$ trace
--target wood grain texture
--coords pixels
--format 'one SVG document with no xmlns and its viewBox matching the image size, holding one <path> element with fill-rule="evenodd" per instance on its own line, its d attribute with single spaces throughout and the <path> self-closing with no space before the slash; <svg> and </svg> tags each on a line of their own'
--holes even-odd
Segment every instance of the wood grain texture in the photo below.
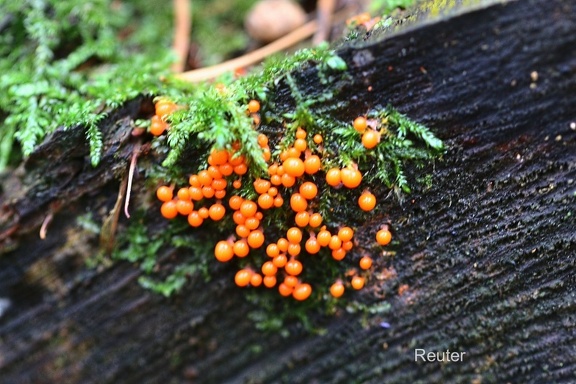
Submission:
<svg viewBox="0 0 576 384">
<path fill-rule="evenodd" d="M 567 1 L 527 0 L 498 4 L 409 29 L 390 38 L 371 36 L 362 42 L 340 48 L 339 53 L 349 65 L 348 77 L 329 83 L 337 98 L 317 106 L 317 110 L 347 121 L 371 108 L 392 105 L 411 118 L 429 126 L 447 144 L 448 152 L 427 170 L 410 170 L 413 177 L 432 171 L 432 187 L 416 189 L 402 205 L 387 198 L 387 215 L 359 225 L 360 242 L 370 242 L 380 223 L 391 220 L 396 242 L 394 258 L 377 257 L 376 269 L 393 268 L 398 277 L 387 280 L 373 279 L 360 299 L 367 304 L 390 303 L 390 312 L 366 317 L 361 327 L 359 315 L 343 312 L 317 320 L 328 332 L 312 336 L 291 323 L 291 338 L 259 333 L 245 316 L 248 308 L 241 291 L 231 286 L 231 267 L 214 267 L 210 283 L 194 277 L 182 293 L 168 300 L 142 289 L 137 283 L 138 268 L 123 262 L 101 269 L 88 269 L 84 262 L 98 250 L 98 236 L 77 226 L 75 217 L 88 211 L 103 216 L 114 204 L 119 182 L 113 177 L 124 172 L 134 143 L 120 134 L 128 129 L 122 119 L 137 116 L 140 100 L 126 107 L 103 125 L 107 142 L 117 143 L 109 162 L 94 170 L 90 168 L 87 148 L 79 145 L 84 135 L 49 138 L 53 159 L 42 153 L 2 180 L 0 296 L 11 303 L 0 316 L 0 375 L 3 383 L 422 383 L 573 383 L 576 375 L 576 130 L 569 125 L 576 122 L 576 3 Z M 467 351 L 464 363 L 414 363 L 414 348 Z M 311 67 L 294 75 L 303 93 L 314 96 L 326 91 Z M 38 240 L 37 231 L 49 206 L 56 212 L 45 241 Z M 281 83 L 275 94 L 278 108 L 287 110 L 293 103 L 286 86 Z M 66 192 L 65 199 L 41 193 L 48 180 Z M 50 174 L 50 168 L 67 169 L 74 168 L 63 176 Z M 164 258 L 187 257 L 167 250 Z M 396 292 L 403 283 L 409 288 L 402 296 Z M 144 194 L 142 179 L 137 181 L 137 192 Z"/>
</svg>

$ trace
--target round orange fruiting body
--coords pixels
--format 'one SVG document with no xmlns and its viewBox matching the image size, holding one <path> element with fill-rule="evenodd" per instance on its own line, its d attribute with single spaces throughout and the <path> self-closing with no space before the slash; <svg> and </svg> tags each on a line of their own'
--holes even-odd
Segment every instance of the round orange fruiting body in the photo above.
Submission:
<svg viewBox="0 0 576 384">
<path fill-rule="evenodd" d="M 330 292 L 333 297 L 337 298 L 341 297 L 344 293 L 345 292 L 345 288 L 341 281 L 336 281 L 330 288 Z"/>
<path fill-rule="evenodd" d="M 235 278 L 235 283 L 240 287 L 244 287 L 250 284 L 251 279 L 252 275 L 252 272 L 246 269 L 241 269 L 236 273 Z"/>
<path fill-rule="evenodd" d="M 300 185 L 299 190 L 299 192 L 305 199 L 310 200 L 317 196 L 318 190 L 317 186 L 313 182 L 307 181 Z"/>
<path fill-rule="evenodd" d="M 301 262 L 295 259 L 290 259 L 286 264 L 284 268 L 285 268 L 286 273 L 290 275 L 295 276 L 299 275 L 302 271 L 303 267 Z"/>
<path fill-rule="evenodd" d="M 376 241 L 381 245 L 386 245 L 390 243 L 392 237 L 391 232 L 387 229 L 380 229 L 376 234 Z"/>
<path fill-rule="evenodd" d="M 354 289 L 359 290 L 363 288 L 365 284 L 365 278 L 360 276 L 354 276 L 351 281 L 351 285 Z"/>
<path fill-rule="evenodd" d="M 364 211 L 370 211 L 374 209 L 376 205 L 376 197 L 370 192 L 366 191 L 361 194 L 361 195 L 358 200 L 358 204 L 360 208 Z"/>
<path fill-rule="evenodd" d="M 311 294 L 312 293 L 312 289 L 310 285 L 306 283 L 302 283 L 296 285 L 293 290 L 292 295 L 295 299 L 299 301 L 303 301 L 307 299 Z"/>
<path fill-rule="evenodd" d="M 356 169 L 352 167 L 346 167 L 341 170 L 341 180 L 344 185 L 348 188 L 355 188 L 359 186 L 362 180 L 362 176 L 361 172 Z"/>
<path fill-rule="evenodd" d="M 260 105 L 259 101 L 255 100 L 250 100 L 248 104 L 248 111 L 251 113 L 257 113 L 260 109 Z"/>
<path fill-rule="evenodd" d="M 375 131 L 371 129 L 368 129 L 363 133 L 362 138 L 362 143 L 366 149 L 371 149 L 377 146 L 380 141 L 380 133 Z"/>
<path fill-rule="evenodd" d="M 366 270 L 370 269 L 373 263 L 373 259 L 368 256 L 364 256 L 360 259 L 359 264 L 360 268 L 364 270 Z"/>
<path fill-rule="evenodd" d="M 329 185 L 334 187 L 338 186 L 341 182 L 341 173 L 340 169 L 336 168 L 330 168 L 326 173 L 326 181 Z"/>
<path fill-rule="evenodd" d="M 174 219 L 178 214 L 177 205 L 175 201 L 174 200 L 170 200 L 163 203 L 161 207 L 161 214 L 164 218 L 169 219 Z"/>
<path fill-rule="evenodd" d="M 365 117 L 360 116 L 355 119 L 353 123 L 353 126 L 356 131 L 363 134 L 367 127 L 367 121 Z"/>
<path fill-rule="evenodd" d="M 215 256 L 218 261 L 224 262 L 228 261 L 232 259 L 234 255 L 233 245 L 231 244 L 227 241 L 221 240 L 223 241 L 220 241 L 216 244 L 214 252 Z"/>
<path fill-rule="evenodd" d="M 163 202 L 171 201 L 173 198 L 173 189 L 167 186 L 161 186 L 157 189 L 156 194 L 158 199 Z"/>
</svg>

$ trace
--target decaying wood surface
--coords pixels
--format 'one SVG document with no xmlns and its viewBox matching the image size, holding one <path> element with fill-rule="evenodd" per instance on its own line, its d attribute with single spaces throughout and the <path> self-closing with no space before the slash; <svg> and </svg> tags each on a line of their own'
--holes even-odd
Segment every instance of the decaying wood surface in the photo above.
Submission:
<svg viewBox="0 0 576 384">
<path fill-rule="evenodd" d="M 2 177 L 0 224 L 0 371 L 1 383 L 391 383 L 573 383 L 576 378 L 576 4 L 571 1 L 532 0 L 497 4 L 411 28 L 392 37 L 372 36 L 363 43 L 339 49 L 349 66 L 348 77 L 329 84 L 338 99 L 323 104 L 326 111 L 348 121 L 367 110 L 390 104 L 429 127 L 448 144 L 447 154 L 427 170 L 411 170 L 415 174 L 433 173 L 431 188 L 415 190 L 402 205 L 390 197 L 388 214 L 358 227 L 359 241 L 370 242 L 380 222 L 390 219 L 397 242 L 395 258 L 379 257 L 370 288 L 359 295 L 367 304 L 390 303 L 390 312 L 364 317 L 342 311 L 320 322 L 327 333 L 312 336 L 293 323 L 289 338 L 257 332 L 246 315 L 248 305 L 231 281 L 232 268 L 214 266 L 210 283 L 193 277 L 182 293 L 167 300 L 138 286 L 139 268 L 126 262 L 89 269 L 85 262 L 99 252 L 99 234 L 77 224 L 77 217 L 90 212 L 97 221 L 103 221 L 116 202 L 119 187 L 137 140 L 130 137 L 130 121 L 147 101 L 134 100 L 101 124 L 107 144 L 101 166 L 91 168 L 81 128 L 54 133 L 21 167 Z M 414 363 L 414 349 L 466 351 L 463 363 Z M 302 91 L 311 96 L 324 90 L 313 69 L 305 69 L 296 75 Z M 153 204 L 141 178 L 136 178 L 134 205 Z M 282 84 L 276 94 L 279 107 L 291 105 L 288 89 Z M 52 211 L 45 241 L 38 238 L 39 227 Z M 143 148 L 141 168 L 151 161 Z M 396 275 L 382 280 L 384 268 Z M 150 226 L 161 220 L 150 214 Z M 167 251 L 166 260 L 181 257 Z M 122 218 L 119 231 L 128 224 Z"/>
</svg>

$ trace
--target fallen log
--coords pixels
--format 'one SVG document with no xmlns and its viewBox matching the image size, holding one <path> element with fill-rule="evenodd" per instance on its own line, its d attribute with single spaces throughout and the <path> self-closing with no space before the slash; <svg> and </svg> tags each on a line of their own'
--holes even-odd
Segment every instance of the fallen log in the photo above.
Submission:
<svg viewBox="0 0 576 384">
<path fill-rule="evenodd" d="M 291 337 L 257 331 L 246 314 L 250 306 L 232 283 L 228 268 L 213 269 L 210 283 L 193 276 L 182 292 L 167 300 L 138 286 L 139 268 L 128 263 L 86 267 L 101 246 L 98 233 L 78 224 L 77 218 L 89 212 L 96 218 L 105 218 L 117 200 L 119 185 L 136 144 L 129 136 L 129 122 L 149 100 L 139 99 L 128 104 L 100 124 L 107 144 L 101 166 L 92 169 L 81 128 L 56 132 L 19 168 L 2 177 L 0 225 L 0 374 L 4 383 L 153 383 L 161 381 L 208 383 L 382 383 L 432 382 L 453 383 L 571 383 L 576 369 L 576 227 L 573 214 L 576 201 L 576 63 L 573 50 L 576 45 L 576 7 L 573 2 L 534 0 L 494 3 L 414 25 L 388 37 L 374 35 L 342 46 L 338 52 L 348 65 L 347 77 L 328 85 L 337 92 L 337 103 L 328 100 L 317 108 L 344 120 L 372 108 L 390 105 L 433 130 L 449 148 L 443 158 L 430 167 L 432 182 L 415 189 L 402 204 L 391 198 L 386 202 L 396 241 L 396 256 L 377 259 L 379 276 L 360 297 L 368 306 L 389 305 L 385 310 L 363 316 L 343 310 L 317 321 L 326 331 L 316 336 L 294 324 L 288 324 Z M 309 67 L 294 75 L 302 92 L 308 96 L 322 92 L 314 67 Z M 464 353 L 459 361 L 441 362 L 415 361 L 415 351 Z M 287 85 L 280 85 L 275 94 L 287 110 L 292 102 Z M 359 227 L 357 233 L 373 233 L 383 218 L 377 218 Z M 38 238 L 38 230 L 49 214 L 53 216 L 45 241 Z M 144 180 L 136 180 L 135 195 L 145 196 Z M 136 198 L 134 205 L 149 204 L 144 197 Z M 167 250 L 165 260 L 176 257 Z"/>
</svg>

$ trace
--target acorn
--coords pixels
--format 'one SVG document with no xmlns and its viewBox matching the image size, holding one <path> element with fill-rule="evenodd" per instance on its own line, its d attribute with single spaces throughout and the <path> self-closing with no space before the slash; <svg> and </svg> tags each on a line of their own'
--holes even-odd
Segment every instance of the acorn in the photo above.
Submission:
<svg viewBox="0 0 576 384">
<path fill-rule="evenodd" d="M 253 39 L 263 43 L 268 43 L 277 39 L 292 31 L 302 25 L 306 22 L 306 14 L 300 5 L 290 0 L 263 0 L 255 4 L 246 17 L 245 22 L 245 28 L 249 36 Z"/>
</svg>

